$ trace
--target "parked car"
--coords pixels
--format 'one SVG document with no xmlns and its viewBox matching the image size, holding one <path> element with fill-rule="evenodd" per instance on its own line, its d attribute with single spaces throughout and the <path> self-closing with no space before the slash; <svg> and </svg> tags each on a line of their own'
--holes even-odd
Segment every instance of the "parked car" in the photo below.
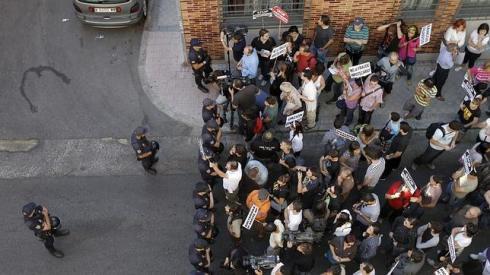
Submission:
<svg viewBox="0 0 490 275">
<path fill-rule="evenodd" d="M 148 0 L 73 0 L 73 4 L 76 16 L 84 23 L 95 27 L 110 28 L 124 27 L 138 22 L 147 16 Z"/>
</svg>

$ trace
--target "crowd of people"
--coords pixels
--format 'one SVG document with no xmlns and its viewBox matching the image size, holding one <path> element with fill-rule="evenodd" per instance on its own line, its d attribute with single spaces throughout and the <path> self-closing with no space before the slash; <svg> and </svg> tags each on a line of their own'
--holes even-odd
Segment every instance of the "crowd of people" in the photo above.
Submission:
<svg viewBox="0 0 490 275">
<path fill-rule="evenodd" d="M 393 267 L 392 274 L 417 274 L 426 264 L 434 271 L 444 269 L 447 274 L 480 274 L 474 271 L 490 275 L 490 248 L 470 255 L 474 262 L 466 262 L 459 256 L 470 244 L 479 231 L 490 227 L 490 167 L 488 160 L 490 149 L 490 119 L 482 119 L 482 105 L 490 94 L 490 61 L 481 66 L 476 62 L 489 43 L 489 25 L 484 23 L 466 39 L 466 22 L 460 19 L 447 29 L 442 40 L 435 70 L 413 87 L 414 95 L 403 105 L 403 113 L 391 112 L 389 120 L 378 130 L 370 124 L 373 114 L 393 91 L 393 83 L 403 76 L 410 87 L 417 53 L 420 49 L 419 27 L 399 21 L 380 26 L 375 31 L 386 33 L 378 47 L 378 61 L 373 64 L 373 73 L 362 78 L 350 78 L 349 68 L 358 64 L 370 39 L 368 26 L 362 18 L 357 18 L 347 27 L 344 37 L 345 50 L 337 54 L 329 51 L 335 37 L 328 15 L 321 15 L 312 39 L 304 37 L 294 25 L 282 35 L 281 43 L 287 43 L 287 52 L 275 60 L 269 58 L 277 44 L 266 29 L 262 29 L 249 46 L 240 32 L 233 35 L 233 45 L 224 44 L 227 50 L 232 51 L 240 77 L 221 83 L 224 93 L 216 100 L 206 98 L 203 102 L 202 116 L 204 124 L 199 145 L 198 167 L 202 180 L 195 184 L 193 199 L 196 210 L 193 225 L 197 236 L 189 248 L 189 259 L 195 270 L 192 274 L 211 274 L 212 246 L 219 233 L 215 211 L 219 204 L 225 210 L 227 232 L 230 238 L 230 251 L 220 266 L 237 274 L 263 274 L 265 269 L 272 269 L 270 274 L 309 274 L 314 269 L 316 256 L 321 253 L 329 267 L 321 274 L 330 275 L 346 274 L 346 266 L 357 266 L 355 274 L 374 275 L 376 267 L 371 260 L 379 253 L 384 253 L 386 267 Z M 427 149 L 415 159 L 410 170 L 429 169 L 434 171 L 424 184 L 413 186 L 407 178 L 393 180 L 393 171 L 398 169 L 406 151 L 410 147 L 413 131 L 409 119 L 420 119 L 425 108 L 430 108 L 431 99 L 445 100 L 441 93 L 450 69 L 458 70 L 468 66 L 466 81 L 472 89 L 460 103 L 457 120 L 426 125 Z M 319 165 L 307 165 L 302 153 L 304 132 L 316 127 L 320 105 L 318 97 L 323 91 L 333 94 L 326 104 L 335 103 L 339 109 L 331 129 L 326 131 L 320 145 L 321 158 L 313 161 Z M 464 135 L 472 135 L 471 128 L 480 129 L 465 161 L 454 159 L 460 167 L 447 179 L 434 170 L 440 156 L 456 147 Z M 206 54 L 198 40 L 193 40 L 190 54 L 197 85 L 213 73 L 203 69 L 211 63 L 195 56 Z M 250 255 L 243 246 L 243 230 L 252 231 L 256 240 L 270 243 L 263 255 Z M 224 145 L 222 127 L 226 122 L 245 138 L 243 143 Z M 428 221 L 423 217 L 441 204 L 448 204 L 451 208 L 449 215 Z M 387 190 L 375 192 L 375 188 L 382 180 L 392 180 Z M 288 138 L 278 139 L 277 129 L 286 123 Z M 224 190 L 225 202 L 218 204 L 214 195 L 219 190 Z M 290 122 L 287 118 L 301 112 L 304 118 Z M 233 126 L 233 109 L 238 113 L 238 128 Z M 327 60 L 327 53 L 335 57 L 332 63 Z M 231 110 L 231 120 L 227 119 L 227 107 Z M 454 245 L 454 251 L 448 244 L 448 238 Z M 388 232 L 382 234 L 382 228 L 389 228 Z M 357 111 L 357 123 L 352 125 Z M 457 261 L 451 260 L 453 251 Z"/>
</svg>

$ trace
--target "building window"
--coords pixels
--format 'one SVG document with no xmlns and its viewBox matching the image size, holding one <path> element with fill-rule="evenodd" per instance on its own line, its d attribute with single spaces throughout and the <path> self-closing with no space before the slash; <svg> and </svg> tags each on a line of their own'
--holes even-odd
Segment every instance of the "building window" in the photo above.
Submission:
<svg viewBox="0 0 490 275">
<path fill-rule="evenodd" d="M 470 19 L 475 19 L 473 20 L 482 19 L 489 19 L 490 17 L 490 0 L 462 0 L 460 8 L 457 15 L 457 18 Z"/>
<path fill-rule="evenodd" d="M 429 19 L 434 17 L 435 11 L 439 3 L 439 0 L 402 0 L 400 10 L 400 17 L 403 19 L 407 18 L 410 19 Z"/>
<path fill-rule="evenodd" d="M 265 10 L 274 6 L 279 6 L 287 12 L 289 17 L 289 21 L 288 25 L 301 25 L 303 22 L 303 18 L 305 2 L 310 0 L 222 0 L 222 20 L 225 25 L 246 25 L 249 27 L 262 27 L 262 23 L 264 27 L 272 27 L 277 26 L 279 21 L 277 19 L 268 17 L 258 18 L 254 20 L 252 18 L 253 11 Z"/>
</svg>

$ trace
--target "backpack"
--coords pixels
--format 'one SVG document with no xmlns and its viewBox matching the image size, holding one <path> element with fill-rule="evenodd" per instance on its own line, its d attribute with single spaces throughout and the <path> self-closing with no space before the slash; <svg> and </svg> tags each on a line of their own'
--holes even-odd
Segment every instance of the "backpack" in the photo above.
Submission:
<svg viewBox="0 0 490 275">
<path fill-rule="evenodd" d="M 426 134 L 425 134 L 427 139 L 431 139 L 438 128 L 439 129 L 442 131 L 444 137 L 446 133 L 445 132 L 444 128 L 442 126 L 446 123 L 439 122 L 435 122 L 437 123 L 431 123 L 426 130 Z"/>
</svg>

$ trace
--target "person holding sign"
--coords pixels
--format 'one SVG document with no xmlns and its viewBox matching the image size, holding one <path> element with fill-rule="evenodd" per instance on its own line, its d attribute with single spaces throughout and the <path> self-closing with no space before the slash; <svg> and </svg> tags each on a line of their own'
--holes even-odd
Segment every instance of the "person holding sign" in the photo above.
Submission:
<svg viewBox="0 0 490 275">
<path fill-rule="evenodd" d="M 276 46 L 276 42 L 270 35 L 269 31 L 265 29 L 261 29 L 259 32 L 259 36 L 254 38 L 251 43 L 251 45 L 257 52 L 259 56 L 259 65 L 261 72 L 261 78 L 259 75 L 259 80 L 263 80 L 261 84 L 263 87 L 266 83 L 266 81 L 269 81 L 270 77 L 269 73 L 271 68 L 270 56 L 274 47 Z"/>
<path fill-rule="evenodd" d="M 397 180 L 391 185 L 385 195 L 386 202 L 381 211 L 381 216 L 388 219 L 392 223 L 394 219 L 402 214 L 405 209 L 409 207 L 410 203 L 417 203 L 420 199 L 421 194 L 419 188 L 412 194 L 407 185 L 400 180 Z"/>
<path fill-rule="evenodd" d="M 474 191 L 478 186 L 478 177 L 476 171 L 474 170 L 471 171 L 470 174 L 466 174 L 464 168 L 461 168 L 452 174 L 452 181 L 448 185 L 446 189 L 445 194 L 443 201 L 449 202 L 453 206 L 460 206 L 464 202 L 464 198 L 470 193 Z"/>
<path fill-rule="evenodd" d="M 333 92 L 332 98 L 325 103 L 329 104 L 337 101 L 338 97 L 343 94 L 344 87 L 348 81 L 349 75 L 349 68 L 353 65 L 348 54 L 344 52 L 338 54 L 338 55 L 331 66 L 329 70 L 333 79 L 331 88 Z"/>
<path fill-rule="evenodd" d="M 407 80 L 407 84 L 411 86 L 411 79 L 413 72 L 413 67 L 416 62 L 416 54 L 420 49 L 419 35 L 417 26 L 412 25 L 408 27 L 407 32 L 403 34 L 399 42 L 398 47 L 399 59 L 404 63 L 406 70 Z"/>
<path fill-rule="evenodd" d="M 255 219 L 257 227 L 258 235 L 259 239 L 264 237 L 264 224 L 267 218 L 271 205 L 269 194 L 267 190 L 262 188 L 262 189 L 253 191 L 247 196 L 246 203 L 247 207 L 251 209 L 254 204 L 258 208 L 258 212 Z"/>
</svg>

